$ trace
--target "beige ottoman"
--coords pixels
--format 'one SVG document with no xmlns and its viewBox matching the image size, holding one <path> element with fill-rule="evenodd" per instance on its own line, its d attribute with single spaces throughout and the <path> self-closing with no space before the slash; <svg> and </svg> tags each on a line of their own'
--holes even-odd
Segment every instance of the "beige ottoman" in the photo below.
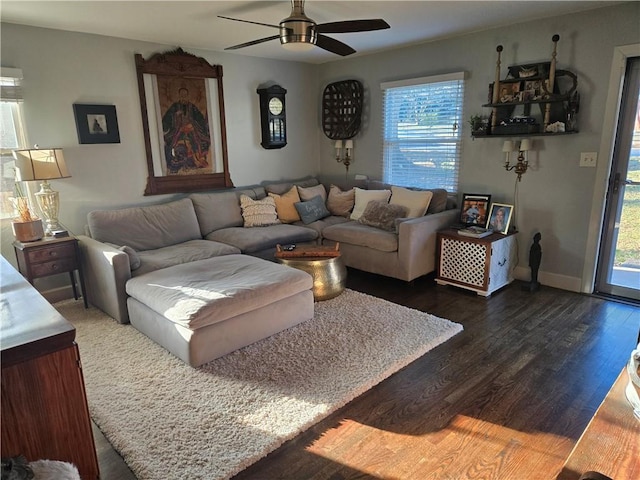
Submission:
<svg viewBox="0 0 640 480">
<path fill-rule="evenodd" d="M 187 363 L 195 367 L 312 318 L 314 313 L 313 278 L 305 272 L 247 255 L 226 255 L 174 266 L 135 277 L 127 282 L 126 289 L 129 296 L 127 303 L 131 325 Z"/>
</svg>

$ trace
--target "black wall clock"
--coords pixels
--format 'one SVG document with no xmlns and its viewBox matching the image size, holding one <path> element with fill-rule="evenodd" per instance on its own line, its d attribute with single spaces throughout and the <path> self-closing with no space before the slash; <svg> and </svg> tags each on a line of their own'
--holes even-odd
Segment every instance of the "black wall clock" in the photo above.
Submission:
<svg viewBox="0 0 640 480">
<path fill-rule="evenodd" d="M 287 143 L 286 134 L 286 113 L 285 98 L 286 90 L 278 85 L 274 85 L 270 87 L 257 89 L 260 99 L 260 105 L 261 127 L 262 139 L 261 144 L 264 149 L 275 149 L 284 147 Z"/>
</svg>

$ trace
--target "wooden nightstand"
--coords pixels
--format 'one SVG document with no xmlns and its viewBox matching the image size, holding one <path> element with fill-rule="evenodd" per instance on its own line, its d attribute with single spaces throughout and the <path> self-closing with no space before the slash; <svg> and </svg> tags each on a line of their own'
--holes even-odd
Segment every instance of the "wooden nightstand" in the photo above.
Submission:
<svg viewBox="0 0 640 480">
<path fill-rule="evenodd" d="M 466 237 L 461 235 L 455 230 L 438 231 L 438 261 L 436 282 L 441 285 L 452 285 L 474 291 L 479 295 L 487 297 L 500 288 L 510 283 L 513 279 L 512 273 L 516 262 L 516 234 L 505 235 L 497 233 L 481 238 Z"/>
<path fill-rule="evenodd" d="M 85 308 L 88 308 L 88 304 L 81 265 L 78 241 L 74 236 L 59 238 L 49 238 L 33 242 L 25 242 L 13 241 L 14 248 L 20 273 L 32 284 L 34 279 L 67 272 L 69 273 L 75 300 L 79 299 L 74 271 L 77 270 Z"/>
</svg>

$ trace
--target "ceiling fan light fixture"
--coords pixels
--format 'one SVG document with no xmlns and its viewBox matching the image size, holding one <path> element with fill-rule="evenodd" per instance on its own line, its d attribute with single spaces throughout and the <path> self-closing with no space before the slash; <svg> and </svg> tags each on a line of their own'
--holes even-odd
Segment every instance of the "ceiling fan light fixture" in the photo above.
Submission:
<svg viewBox="0 0 640 480">
<path fill-rule="evenodd" d="M 314 44 L 309 43 L 295 42 L 289 42 L 287 43 L 283 43 L 281 44 L 283 48 L 290 51 L 301 52 L 308 51 L 314 48 Z"/>
<path fill-rule="evenodd" d="M 390 28 L 389 24 L 381 19 L 349 20 L 318 24 L 304 14 L 304 0 L 291 0 L 291 14 L 277 25 L 232 18 L 224 16 L 218 16 L 221 18 L 279 29 L 279 34 L 228 47 L 224 50 L 234 50 L 259 44 L 279 38 L 281 44 L 285 49 L 299 52 L 310 50 L 315 46 L 332 53 L 343 56 L 351 55 L 357 50 L 338 40 L 323 34 L 330 33 L 343 33 L 372 31 Z"/>
<path fill-rule="evenodd" d="M 294 18 L 296 19 L 287 18 L 280 23 L 280 41 L 283 47 L 290 50 L 301 51 L 311 50 L 316 43 L 317 37 L 315 29 L 315 23 L 307 19 Z"/>
</svg>

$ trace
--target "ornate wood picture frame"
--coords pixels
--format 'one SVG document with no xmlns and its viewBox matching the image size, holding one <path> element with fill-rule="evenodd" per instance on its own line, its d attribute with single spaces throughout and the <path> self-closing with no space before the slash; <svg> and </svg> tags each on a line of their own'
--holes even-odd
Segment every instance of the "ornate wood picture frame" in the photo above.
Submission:
<svg viewBox="0 0 640 480">
<path fill-rule="evenodd" d="M 179 48 L 173 51 L 156 54 L 146 60 L 138 53 L 135 58 L 148 169 L 148 178 L 144 195 L 154 195 L 228 188 L 233 187 L 228 168 L 226 129 L 222 79 L 223 73 L 221 65 L 211 65 L 205 59 L 186 52 Z"/>
</svg>

